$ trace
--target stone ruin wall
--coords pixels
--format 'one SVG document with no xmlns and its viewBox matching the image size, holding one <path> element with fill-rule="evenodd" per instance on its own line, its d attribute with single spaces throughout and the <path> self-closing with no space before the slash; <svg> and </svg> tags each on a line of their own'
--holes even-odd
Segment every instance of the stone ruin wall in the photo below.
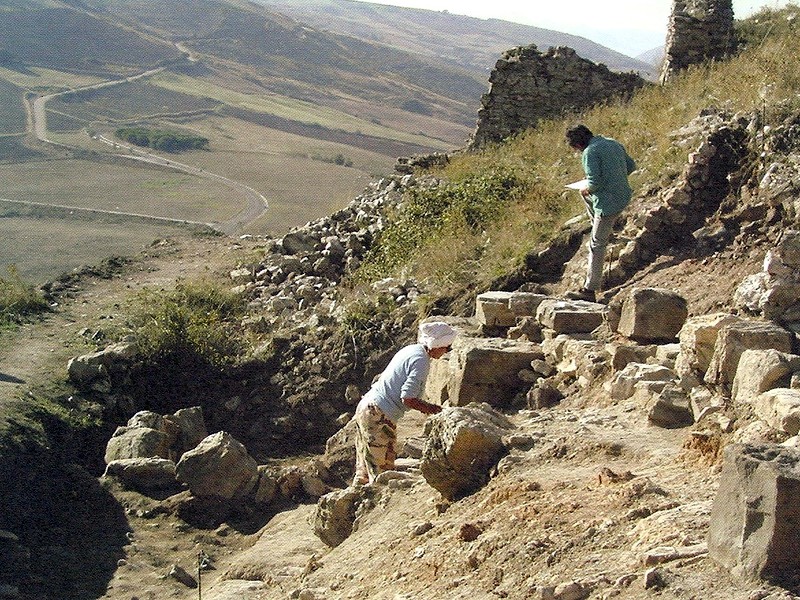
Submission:
<svg viewBox="0 0 800 600">
<path fill-rule="evenodd" d="M 491 142 L 499 142 L 512 135 L 534 126 L 542 119 L 560 117 L 567 111 L 577 111 L 613 97 L 627 97 L 636 89 L 644 85 L 645 81 L 634 73 L 614 73 L 605 66 L 580 57 L 573 49 L 566 47 L 551 48 L 545 53 L 540 52 L 534 44 L 507 50 L 498 61 L 489 79 L 490 89 L 481 99 L 477 128 L 468 147 L 477 148 Z"/>
<path fill-rule="evenodd" d="M 669 23 L 665 51 L 665 56 L 660 78 L 663 85 L 673 74 L 690 66 L 712 60 L 720 60 L 729 55 L 735 47 L 734 16 L 731 0 L 674 0 Z"/>
</svg>

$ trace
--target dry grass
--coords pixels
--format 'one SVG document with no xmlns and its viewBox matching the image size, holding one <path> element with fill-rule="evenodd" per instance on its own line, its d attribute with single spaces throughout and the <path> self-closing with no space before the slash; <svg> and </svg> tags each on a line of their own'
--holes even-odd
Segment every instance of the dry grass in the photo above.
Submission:
<svg viewBox="0 0 800 600">
<path fill-rule="evenodd" d="M 466 236 L 461 232 L 440 235 L 396 268 L 396 274 L 412 274 L 430 280 L 437 288 L 452 293 L 454 289 L 470 293 L 485 286 L 499 275 L 520 265 L 527 252 L 552 235 L 554 228 L 567 219 L 582 212 L 582 204 L 576 193 L 565 193 L 564 185 L 583 177 L 579 159 L 564 142 L 564 130 L 577 122 L 585 122 L 594 132 L 620 140 L 637 162 L 639 169 L 630 179 L 636 193 L 660 184 L 677 174 L 685 163 L 689 149 L 675 145 L 671 134 L 688 123 L 707 107 L 731 111 L 762 112 L 766 105 L 767 120 L 779 117 L 776 105 L 780 104 L 783 112 L 800 107 L 800 38 L 796 31 L 800 9 L 791 6 L 782 11 L 764 11 L 756 16 L 760 29 L 752 37 L 759 42 L 729 61 L 690 69 L 676 77 L 666 87 L 652 86 L 643 90 L 627 103 L 613 102 L 568 118 L 546 122 L 504 144 L 457 157 L 440 173 L 453 181 L 462 181 L 497 168 L 512 169 L 520 175 L 521 198 L 483 232 Z"/>
</svg>

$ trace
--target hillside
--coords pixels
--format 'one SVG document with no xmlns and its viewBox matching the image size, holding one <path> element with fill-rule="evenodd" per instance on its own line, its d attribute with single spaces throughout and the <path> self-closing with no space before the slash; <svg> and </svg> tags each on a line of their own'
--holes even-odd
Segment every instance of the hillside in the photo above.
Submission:
<svg viewBox="0 0 800 600">
<path fill-rule="evenodd" d="M 621 54 L 585 38 L 565 33 L 494 19 L 485 20 L 438 11 L 407 8 L 343 0 L 258 0 L 258 3 L 324 30 L 341 33 L 422 55 L 434 57 L 484 75 L 502 52 L 516 46 L 536 44 L 543 52 L 550 47 L 567 46 L 576 50 L 579 55 L 595 62 L 606 64 L 611 70 L 639 72 L 644 78 L 654 74 L 652 65 Z"/>
</svg>

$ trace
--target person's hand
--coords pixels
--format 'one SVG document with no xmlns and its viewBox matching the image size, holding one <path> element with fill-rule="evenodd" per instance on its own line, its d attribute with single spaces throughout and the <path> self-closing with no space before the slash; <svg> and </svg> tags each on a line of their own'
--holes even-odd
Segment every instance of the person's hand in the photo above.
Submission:
<svg viewBox="0 0 800 600">
<path fill-rule="evenodd" d="M 590 194 L 589 188 L 584 188 L 580 190 L 580 193 L 583 198 L 587 198 Z"/>
</svg>

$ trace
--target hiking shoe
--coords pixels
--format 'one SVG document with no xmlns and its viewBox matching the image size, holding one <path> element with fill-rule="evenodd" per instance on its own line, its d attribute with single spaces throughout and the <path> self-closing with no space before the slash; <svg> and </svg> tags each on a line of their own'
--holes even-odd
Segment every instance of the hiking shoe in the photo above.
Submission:
<svg viewBox="0 0 800 600">
<path fill-rule="evenodd" d="M 575 291 L 566 292 L 565 298 L 571 300 L 581 300 L 591 302 L 596 302 L 596 294 L 594 290 L 590 290 L 585 288 L 580 289 Z"/>
</svg>

